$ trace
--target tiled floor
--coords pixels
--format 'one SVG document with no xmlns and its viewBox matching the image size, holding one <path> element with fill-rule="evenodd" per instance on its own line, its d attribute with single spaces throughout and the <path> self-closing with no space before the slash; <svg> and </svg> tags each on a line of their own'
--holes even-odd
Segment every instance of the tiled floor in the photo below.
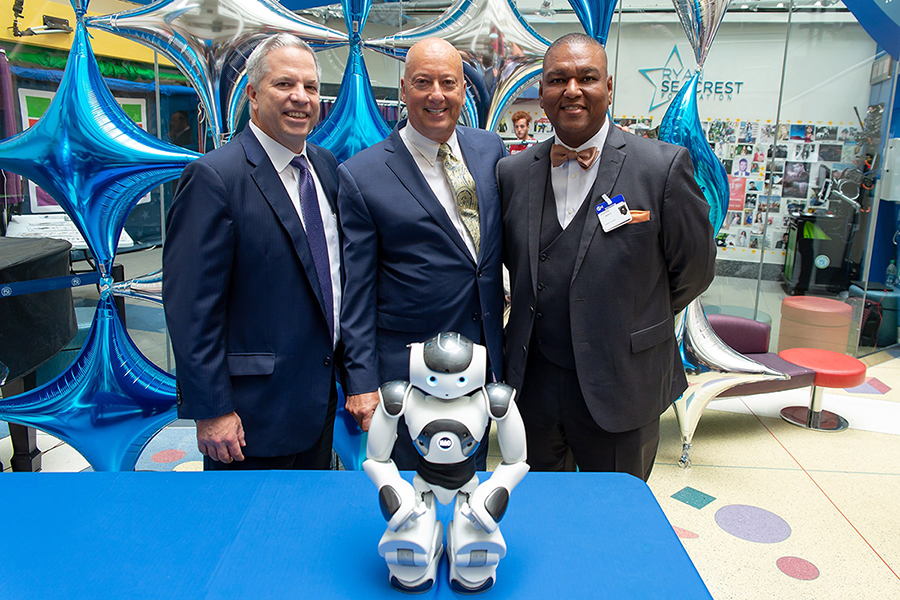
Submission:
<svg viewBox="0 0 900 600">
<path fill-rule="evenodd" d="M 847 417 L 852 428 L 842 433 L 820 433 L 791 426 L 777 416 L 781 406 L 808 403 L 808 391 L 800 390 L 711 402 L 695 433 L 691 469 L 678 467 L 681 448 L 679 429 L 672 409 L 662 416 L 660 452 L 649 485 L 715 599 L 875 599 L 900 598 L 900 367 L 900 352 L 890 349 L 867 357 L 869 381 L 855 390 L 828 390 L 824 406 Z M 191 470 L 200 468 L 192 424 L 178 421 L 151 440 L 137 464 L 139 470 Z M 129 330 L 142 351 L 162 368 L 167 367 L 161 308 L 145 304 L 128 303 Z M 704 303 L 721 307 L 752 308 L 756 282 L 720 277 L 704 298 Z M 44 471 L 81 471 L 90 467 L 76 451 L 48 435 L 38 434 Z M 159 267 L 159 250 L 123 255 L 127 276 L 139 276 Z M 775 340 L 782 293 L 777 283 L 763 283 L 759 309 L 772 317 Z M 5 427 L 0 423 L 0 461 L 8 467 L 11 450 Z M 79 290 L 82 305 L 94 303 L 91 290 Z M 491 463 L 496 464 L 500 457 L 492 454 Z"/>
</svg>

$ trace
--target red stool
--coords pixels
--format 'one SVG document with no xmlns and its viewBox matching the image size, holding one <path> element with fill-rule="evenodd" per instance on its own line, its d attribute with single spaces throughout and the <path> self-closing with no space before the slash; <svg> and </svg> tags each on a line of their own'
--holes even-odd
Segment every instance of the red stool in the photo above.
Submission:
<svg viewBox="0 0 900 600">
<path fill-rule="evenodd" d="M 805 348 L 793 348 L 780 351 L 778 356 L 787 361 L 815 371 L 815 380 L 812 387 L 810 407 L 797 406 L 787 407 L 781 410 L 781 415 L 784 420 L 802 427 L 823 431 L 839 431 L 848 428 L 848 422 L 841 416 L 829 411 L 821 410 L 823 388 L 851 388 L 865 383 L 866 367 L 864 363 L 852 357 L 828 350 Z"/>
</svg>

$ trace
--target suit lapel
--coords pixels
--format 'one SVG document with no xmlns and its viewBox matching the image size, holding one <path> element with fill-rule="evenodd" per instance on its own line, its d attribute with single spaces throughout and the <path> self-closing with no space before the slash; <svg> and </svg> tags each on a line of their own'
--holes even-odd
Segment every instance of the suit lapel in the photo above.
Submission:
<svg viewBox="0 0 900 600">
<path fill-rule="evenodd" d="M 589 202 L 588 211 L 578 250 L 572 276 L 572 282 L 577 275 L 593 238 L 599 226 L 599 220 L 594 213 L 593 207 L 599 203 L 603 194 L 610 194 L 617 179 L 625 158 L 625 135 L 615 126 L 611 124 L 600 159 L 600 163 L 596 179 L 587 202 Z"/>
<path fill-rule="evenodd" d="M 398 178 L 400 182 L 428 213 L 445 233 L 471 261 L 471 254 L 448 216 L 446 211 L 434 194 L 399 135 L 399 130 L 405 125 L 405 121 L 401 121 L 387 139 L 385 145 L 385 150 L 390 154 L 385 163 Z"/>
<path fill-rule="evenodd" d="M 294 249 L 303 266 L 307 278 L 317 298 L 324 318 L 327 314 L 317 274 L 306 234 L 298 214 L 279 176 L 264 150 L 248 126 L 240 136 L 248 162 L 252 165 L 251 176 L 274 213 L 290 237 Z"/>
<path fill-rule="evenodd" d="M 326 199 L 331 207 L 332 211 L 336 211 L 337 182 L 335 173 L 322 156 L 318 147 L 311 144 L 307 143 L 307 153 L 315 171 L 316 175 L 326 194 Z"/>
<path fill-rule="evenodd" d="M 537 276 L 542 214 L 545 196 L 548 188 L 548 181 L 550 177 L 550 149 L 554 140 L 550 139 L 540 144 L 536 149 L 534 156 L 535 162 L 528 175 L 529 179 L 527 203 L 528 253 L 530 263 L 532 290 L 535 297 L 537 290 Z"/>
</svg>

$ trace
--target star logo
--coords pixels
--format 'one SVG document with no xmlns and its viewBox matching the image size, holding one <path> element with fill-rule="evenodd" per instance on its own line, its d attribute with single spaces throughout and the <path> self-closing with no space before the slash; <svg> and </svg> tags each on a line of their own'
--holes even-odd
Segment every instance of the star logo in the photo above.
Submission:
<svg viewBox="0 0 900 600">
<path fill-rule="evenodd" d="M 668 90 L 668 86 L 663 84 L 683 79 L 685 75 L 685 68 L 676 45 L 673 48 L 664 66 L 639 70 L 642 76 L 646 78 L 654 87 L 654 92 L 651 99 L 649 111 L 651 112 L 657 108 L 666 104 L 673 98 L 675 94 L 667 94 Z M 660 97 L 660 101 L 656 100 Z"/>
</svg>

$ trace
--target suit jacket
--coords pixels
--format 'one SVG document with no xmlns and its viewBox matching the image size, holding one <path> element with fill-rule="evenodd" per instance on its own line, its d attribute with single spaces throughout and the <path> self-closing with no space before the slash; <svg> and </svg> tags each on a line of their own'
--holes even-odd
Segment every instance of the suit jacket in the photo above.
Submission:
<svg viewBox="0 0 900 600">
<path fill-rule="evenodd" d="M 570 284 L 568 306 L 577 373 L 588 408 L 598 425 L 610 432 L 633 430 L 654 421 L 687 386 L 674 334 L 674 315 L 707 288 L 714 276 L 715 248 L 707 204 L 694 178 L 690 156 L 684 148 L 638 137 L 611 126 L 601 157 L 597 178 L 586 202 L 590 202 Z M 511 312 L 506 330 L 505 381 L 516 388 L 522 385 L 533 328 L 542 212 L 550 171 L 549 155 L 552 139 L 501 161 L 497 168 L 502 207 L 505 262 L 510 272 Z M 649 221 L 633 222 L 605 234 L 593 209 L 605 192 L 610 198 L 622 193 L 631 211 L 649 211 Z"/>
<path fill-rule="evenodd" d="M 348 159 L 338 168 L 340 213 L 344 244 L 345 284 L 342 313 L 342 337 L 345 343 L 343 383 L 348 394 L 372 392 L 385 381 L 409 378 L 408 343 L 423 341 L 441 331 L 457 331 L 477 343 L 481 341 L 483 327 L 490 362 L 498 378 L 502 372 L 502 315 L 503 307 L 500 210 L 494 171 L 497 162 L 506 152 L 502 140 L 494 133 L 457 126 L 457 137 L 465 162 L 475 181 L 479 208 L 481 239 L 478 261 L 474 260 L 398 134 L 406 122 L 401 122 L 386 140 Z"/>
<path fill-rule="evenodd" d="M 327 403 L 334 381 L 334 349 L 316 272 L 303 225 L 276 171 L 260 143 L 248 127 L 231 142 L 190 164 L 184 171 L 168 218 L 163 260 L 165 312 L 175 358 L 179 390 L 178 411 L 181 418 L 206 419 L 236 411 L 243 421 L 248 456 L 279 456 L 305 451 L 318 440 L 325 424 Z M 307 153 L 331 205 L 335 207 L 337 161 L 329 151 L 307 144 Z"/>
</svg>

